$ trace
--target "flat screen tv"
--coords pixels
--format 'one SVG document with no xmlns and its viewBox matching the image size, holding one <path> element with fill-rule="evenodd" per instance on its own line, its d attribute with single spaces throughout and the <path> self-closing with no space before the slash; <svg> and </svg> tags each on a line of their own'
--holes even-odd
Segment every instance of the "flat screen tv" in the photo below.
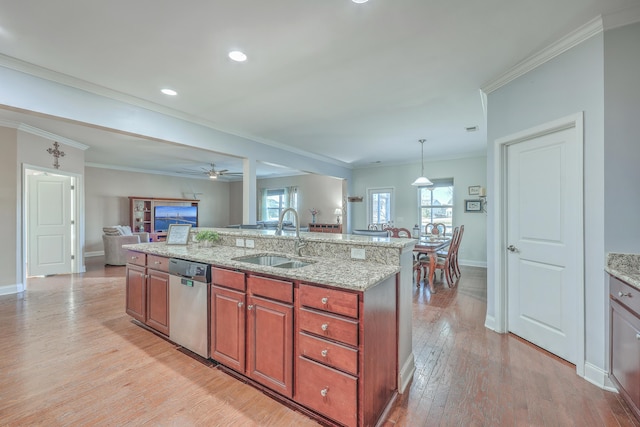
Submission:
<svg viewBox="0 0 640 427">
<path fill-rule="evenodd" d="M 154 213 L 154 232 L 166 232 L 168 229 L 170 224 L 190 224 L 194 227 L 197 227 L 197 219 L 198 217 L 197 206 L 155 206 Z"/>
</svg>

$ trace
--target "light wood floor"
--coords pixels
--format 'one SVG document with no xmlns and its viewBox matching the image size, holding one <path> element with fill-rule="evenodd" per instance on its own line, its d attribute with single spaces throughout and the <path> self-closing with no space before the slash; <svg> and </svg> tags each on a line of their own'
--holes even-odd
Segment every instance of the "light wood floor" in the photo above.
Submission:
<svg viewBox="0 0 640 427">
<path fill-rule="evenodd" d="M 124 312 L 124 267 L 102 267 L 101 258 L 89 259 L 86 274 L 30 279 L 25 294 L 0 296 L 0 426 L 311 426 L 317 424 L 302 414 L 287 408 L 253 388 L 210 366 L 205 365 L 176 350 L 175 346 L 134 324 Z M 483 327 L 486 305 L 486 276 L 484 268 L 465 268 L 458 288 L 451 290 L 437 284 L 437 294 L 432 295 L 423 287 L 415 288 L 413 311 L 414 332 L 413 343 L 417 369 L 410 387 L 398 400 L 384 426 L 640 426 L 617 394 L 604 391 L 577 377 L 573 366 L 548 354 L 513 336 L 496 334 Z"/>
</svg>

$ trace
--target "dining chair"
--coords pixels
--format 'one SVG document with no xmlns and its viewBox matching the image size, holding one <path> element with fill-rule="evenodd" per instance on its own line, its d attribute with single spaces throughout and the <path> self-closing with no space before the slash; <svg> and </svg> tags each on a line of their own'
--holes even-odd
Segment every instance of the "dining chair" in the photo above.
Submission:
<svg viewBox="0 0 640 427">
<path fill-rule="evenodd" d="M 458 237 L 460 229 L 456 227 L 453 232 L 451 239 L 451 243 L 446 252 L 438 253 L 438 257 L 435 266 L 435 270 L 441 270 L 441 281 L 443 277 L 443 275 L 446 280 L 448 287 L 454 287 L 459 277 L 454 275 L 453 265 L 456 250 L 455 246 L 455 242 L 458 241 Z M 430 277 L 426 275 L 432 273 L 428 271 L 430 261 L 428 257 L 424 257 L 419 259 L 421 270 L 425 270 L 425 277 Z"/>
<path fill-rule="evenodd" d="M 399 227 L 388 227 L 384 229 L 389 232 L 391 237 L 396 237 L 411 238 L 411 233 L 408 229 Z"/>
<path fill-rule="evenodd" d="M 455 244 L 455 251 L 453 256 L 452 265 L 453 271 L 457 278 L 458 279 L 460 278 L 461 274 L 461 273 L 458 262 L 458 254 L 461 241 L 463 233 L 464 233 L 464 225 L 460 225 L 459 230 Z"/>
<path fill-rule="evenodd" d="M 446 235 L 446 225 L 443 223 L 427 223 L 425 226 L 425 233 L 428 234 L 437 235 L 445 237 Z"/>
<path fill-rule="evenodd" d="M 368 230 L 378 230 L 377 224 L 373 224 L 373 223 L 368 225 Z"/>
</svg>

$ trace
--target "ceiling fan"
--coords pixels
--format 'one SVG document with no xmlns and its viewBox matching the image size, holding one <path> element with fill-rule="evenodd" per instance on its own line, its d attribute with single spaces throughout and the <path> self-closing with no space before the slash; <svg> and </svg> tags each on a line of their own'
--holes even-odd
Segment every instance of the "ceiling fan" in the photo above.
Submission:
<svg viewBox="0 0 640 427">
<path fill-rule="evenodd" d="M 214 180 L 222 176 L 240 176 L 243 174 L 239 172 L 231 172 L 227 169 L 217 170 L 214 163 L 209 163 L 210 167 L 205 168 L 201 168 L 201 172 L 195 172 L 197 174 L 206 174 L 209 178 Z"/>
</svg>

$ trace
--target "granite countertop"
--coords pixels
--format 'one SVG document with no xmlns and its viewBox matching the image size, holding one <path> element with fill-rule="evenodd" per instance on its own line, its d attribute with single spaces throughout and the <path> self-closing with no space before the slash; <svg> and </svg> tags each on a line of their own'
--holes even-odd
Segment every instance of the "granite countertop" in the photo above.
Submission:
<svg viewBox="0 0 640 427">
<path fill-rule="evenodd" d="M 384 265 L 364 261 L 317 257 L 299 257 L 288 254 L 269 251 L 269 254 L 277 254 L 298 260 L 311 261 L 312 264 L 299 268 L 289 269 L 266 266 L 232 260 L 237 257 L 266 253 L 266 251 L 228 246 L 219 245 L 209 248 L 200 248 L 196 244 L 180 245 L 168 245 L 163 242 L 122 245 L 124 248 L 149 254 L 178 258 L 225 267 L 234 268 L 277 276 L 296 280 L 300 280 L 354 290 L 363 291 L 394 275 L 400 271 L 400 267 L 395 265 Z"/>
<path fill-rule="evenodd" d="M 640 254 L 609 253 L 606 260 L 605 271 L 617 278 L 639 289 L 640 289 Z"/>
</svg>

